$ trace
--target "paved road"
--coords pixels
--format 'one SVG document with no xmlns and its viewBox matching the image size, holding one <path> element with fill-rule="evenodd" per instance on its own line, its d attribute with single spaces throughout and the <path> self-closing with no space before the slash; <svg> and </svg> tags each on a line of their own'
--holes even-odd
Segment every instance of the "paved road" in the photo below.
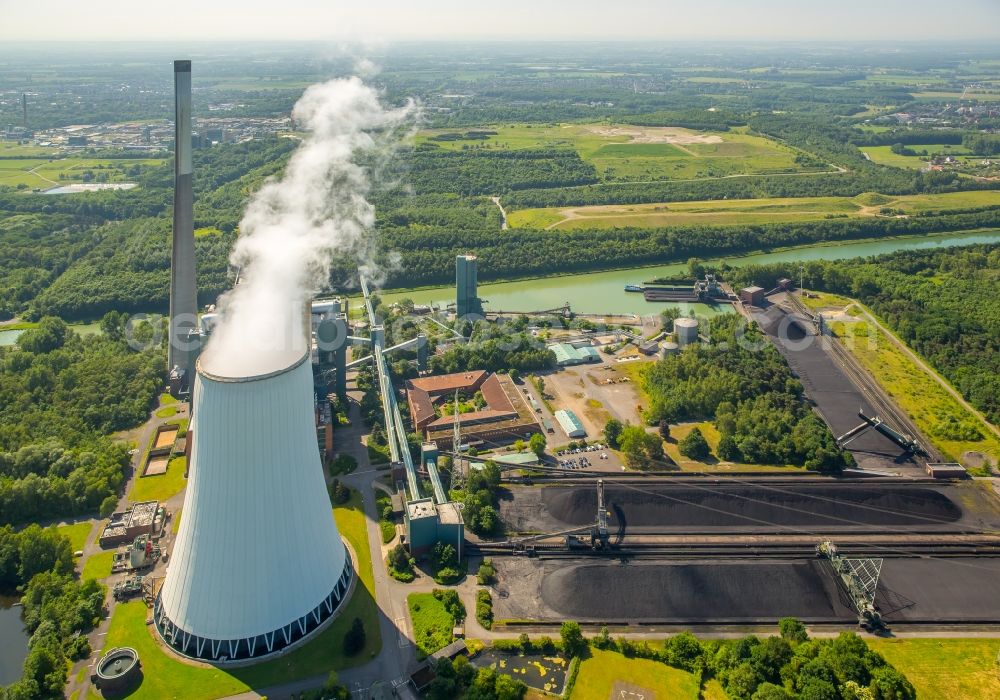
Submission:
<svg viewBox="0 0 1000 700">
<path fill-rule="evenodd" d="M 508 228 L 507 217 L 507 213 L 501 203 L 499 196 L 494 196 L 490 198 L 500 211 L 501 217 L 501 230 L 505 230 Z"/>
</svg>

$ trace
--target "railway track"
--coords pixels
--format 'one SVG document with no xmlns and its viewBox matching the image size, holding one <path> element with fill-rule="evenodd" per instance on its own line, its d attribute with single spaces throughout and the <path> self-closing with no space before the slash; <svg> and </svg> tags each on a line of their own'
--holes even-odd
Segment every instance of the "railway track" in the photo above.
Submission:
<svg viewBox="0 0 1000 700">
<path fill-rule="evenodd" d="M 470 545 L 467 550 L 471 556 L 531 556 L 544 559 L 616 558 L 689 559 L 799 559 L 816 557 L 816 540 L 808 542 L 787 542 L 773 541 L 737 543 L 711 543 L 699 542 L 677 543 L 631 543 L 599 549 L 592 549 L 586 546 L 567 546 L 563 544 L 535 544 L 528 548 L 516 550 L 513 544 Z M 1000 557 L 1000 542 L 995 538 L 970 539 L 954 541 L 918 541 L 906 540 L 894 542 L 848 541 L 837 538 L 838 549 L 847 556 L 890 558 L 932 557 L 936 558 L 981 556 L 988 557 Z"/>
</svg>

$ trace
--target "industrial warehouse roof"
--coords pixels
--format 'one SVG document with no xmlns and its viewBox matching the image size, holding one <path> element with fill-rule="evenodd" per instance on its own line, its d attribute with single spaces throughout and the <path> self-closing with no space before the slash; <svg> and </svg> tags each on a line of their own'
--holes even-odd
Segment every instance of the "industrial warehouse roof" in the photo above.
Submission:
<svg viewBox="0 0 1000 700">
<path fill-rule="evenodd" d="M 435 376 L 414 379 L 407 381 L 407 387 L 420 390 L 432 395 L 447 392 L 453 392 L 457 390 L 467 390 L 475 388 L 484 380 L 488 373 L 485 369 L 476 371 L 464 372 Z"/>
<path fill-rule="evenodd" d="M 533 452 L 519 452 L 494 456 L 490 459 L 497 463 L 513 465 L 517 466 L 537 464 L 539 460 L 537 455 Z"/>
<path fill-rule="evenodd" d="M 556 362 L 561 366 L 600 361 L 600 357 L 595 348 L 591 346 L 575 347 L 568 343 L 556 343 L 548 346 L 549 350 L 553 351 L 556 357 Z"/>
<path fill-rule="evenodd" d="M 564 431 L 569 437 L 580 437 L 586 435 L 585 429 L 575 413 L 569 410 L 562 409 L 555 412 L 554 415 L 557 420 Z"/>
</svg>

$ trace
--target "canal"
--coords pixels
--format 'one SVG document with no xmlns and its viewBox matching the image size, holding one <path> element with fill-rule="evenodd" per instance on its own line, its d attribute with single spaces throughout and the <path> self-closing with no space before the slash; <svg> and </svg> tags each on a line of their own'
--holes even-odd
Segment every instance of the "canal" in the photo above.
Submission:
<svg viewBox="0 0 1000 700">
<path fill-rule="evenodd" d="M 12 597 L 0 596 L 0 686 L 6 686 L 16 681 L 21 677 L 23 664 L 27 656 L 28 648 L 28 637 L 21 619 L 21 607 L 17 605 L 18 599 Z"/>
<path fill-rule="evenodd" d="M 687 272 L 686 262 L 665 265 L 599 272 L 564 275 L 479 285 L 479 292 L 489 311 L 535 311 L 558 307 L 568 302 L 576 313 L 656 315 L 668 305 L 661 302 L 646 302 L 642 294 L 625 292 L 623 286 Z M 797 247 L 775 252 L 721 258 L 707 262 L 726 262 L 733 266 L 793 261 L 828 260 L 864 257 L 898 251 L 1000 242 L 1000 230 L 981 231 L 857 241 L 837 244 Z M 415 304 L 437 304 L 441 306 L 454 301 L 454 286 L 448 286 L 413 290 L 389 290 L 378 293 L 384 302 L 391 303 L 409 297 Z M 699 316 L 729 311 L 728 305 L 711 305 L 678 303 L 684 314 L 694 310 Z"/>
</svg>

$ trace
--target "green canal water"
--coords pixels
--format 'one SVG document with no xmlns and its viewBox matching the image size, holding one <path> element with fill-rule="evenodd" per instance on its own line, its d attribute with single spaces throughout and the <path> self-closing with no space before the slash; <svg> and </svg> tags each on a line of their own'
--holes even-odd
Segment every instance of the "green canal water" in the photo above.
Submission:
<svg viewBox="0 0 1000 700">
<path fill-rule="evenodd" d="M 479 292 L 489 311 L 535 311 L 558 307 L 568 302 L 576 313 L 656 315 L 669 304 L 661 302 L 646 302 L 641 293 L 624 292 L 625 284 L 639 284 L 651 279 L 687 272 L 686 262 L 603 272 L 574 274 L 479 285 Z M 903 250 L 950 247 L 980 243 L 1000 242 L 1000 230 L 982 231 L 858 241 L 838 244 L 800 247 L 773 252 L 722 258 L 717 259 L 734 266 L 780 262 L 845 259 L 870 256 Z M 411 290 L 389 290 L 378 292 L 386 304 L 408 297 L 418 304 L 436 304 L 441 306 L 454 301 L 454 286 Z M 679 303 L 679 307 L 686 313 L 693 311 L 699 315 L 709 315 L 731 311 L 729 304 L 712 305 Z"/>
<path fill-rule="evenodd" d="M 71 324 L 70 328 L 74 331 L 83 336 L 97 334 L 101 332 L 99 323 L 95 322 L 86 324 Z M 0 346 L 4 346 L 13 345 L 17 339 L 24 331 L 24 329 L 9 329 L 5 330 L 0 330 Z"/>
</svg>

